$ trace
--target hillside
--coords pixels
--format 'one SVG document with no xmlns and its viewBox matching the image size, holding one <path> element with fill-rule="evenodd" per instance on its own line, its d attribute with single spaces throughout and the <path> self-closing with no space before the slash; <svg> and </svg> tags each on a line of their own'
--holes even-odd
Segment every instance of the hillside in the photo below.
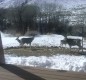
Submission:
<svg viewBox="0 0 86 80">
<path fill-rule="evenodd" d="M 32 4 L 38 3 L 36 4 L 41 4 L 45 2 L 49 3 L 53 3 L 57 4 L 58 3 L 62 5 L 67 8 L 71 8 L 75 6 L 82 5 L 80 4 L 85 4 L 86 2 L 85 0 L 28 0 L 28 3 L 34 3 Z M 25 0 L 0 0 L 0 7 L 5 7 L 6 8 L 12 6 L 17 2 L 23 3 L 22 2 Z"/>
</svg>

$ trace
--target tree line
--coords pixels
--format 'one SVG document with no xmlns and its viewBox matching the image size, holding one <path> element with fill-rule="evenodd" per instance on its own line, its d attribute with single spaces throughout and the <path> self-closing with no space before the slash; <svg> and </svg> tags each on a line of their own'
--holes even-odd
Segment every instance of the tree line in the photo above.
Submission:
<svg viewBox="0 0 86 80">
<path fill-rule="evenodd" d="M 14 7 L 4 8 L 0 8 L 0 30 L 2 31 L 12 29 L 10 30 L 15 30 L 17 32 L 21 33 L 23 36 L 28 30 L 37 31 L 42 34 L 50 33 L 54 33 L 66 35 L 68 34 L 72 35 L 73 31 L 72 32 L 73 27 L 69 25 L 69 21 L 70 22 L 68 14 L 70 15 L 72 14 L 68 12 L 63 12 L 64 9 L 65 8 L 60 5 L 53 4 L 49 3 L 45 3 L 40 6 L 37 4 L 29 4 L 28 6 L 27 1 L 27 0 L 24 1 L 24 2 L 18 5 L 12 6 Z M 67 16 L 66 14 L 67 13 Z"/>
</svg>

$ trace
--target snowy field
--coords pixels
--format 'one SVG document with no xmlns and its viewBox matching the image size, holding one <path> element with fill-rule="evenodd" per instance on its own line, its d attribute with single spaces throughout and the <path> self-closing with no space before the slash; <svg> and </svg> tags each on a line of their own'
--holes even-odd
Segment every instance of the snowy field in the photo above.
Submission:
<svg viewBox="0 0 86 80">
<path fill-rule="evenodd" d="M 55 69 L 66 70 L 71 71 L 86 72 L 86 56 L 84 55 L 80 56 L 68 55 L 60 55 L 59 53 L 56 55 L 52 55 L 51 57 L 41 56 L 38 57 L 34 56 L 30 56 L 24 57 L 26 56 L 21 57 L 21 56 L 19 57 L 15 55 L 9 55 L 5 54 L 5 60 L 7 64 L 12 64 L 26 66 L 42 67 L 44 68 Z M 32 43 L 32 46 L 41 46 L 39 47 L 44 46 L 46 46 L 51 47 L 51 46 L 55 47 L 58 46 L 56 47 L 60 46 L 60 39 L 61 41 L 64 37 L 61 35 L 52 34 L 50 35 L 42 35 L 35 37 L 35 38 Z M 4 49 L 10 47 L 19 47 L 19 43 L 15 40 L 17 38 L 15 37 L 10 37 L 10 35 L 1 33 L 3 46 Z M 23 36 L 19 38 L 25 37 L 26 36 Z M 68 48 L 69 46 L 67 45 L 66 47 Z M 77 36 L 76 38 L 78 38 Z M 85 42 L 83 43 L 85 44 Z M 85 45 L 83 46 L 85 47 Z M 75 47 L 77 47 L 76 45 Z"/>
</svg>

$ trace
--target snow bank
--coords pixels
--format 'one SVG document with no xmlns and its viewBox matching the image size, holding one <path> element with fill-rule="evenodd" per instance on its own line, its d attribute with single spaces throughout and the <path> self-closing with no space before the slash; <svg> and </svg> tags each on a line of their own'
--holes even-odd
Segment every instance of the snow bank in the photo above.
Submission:
<svg viewBox="0 0 86 80">
<path fill-rule="evenodd" d="M 52 47 L 50 46 L 56 47 L 60 46 L 60 39 L 61 41 L 64 37 L 61 35 L 51 34 L 53 35 L 41 35 L 37 37 L 35 37 L 32 43 L 32 46 L 41 47 L 45 46 L 46 47 Z M 10 37 L 9 35 L 9 37 L 4 34 L 2 34 L 2 40 L 3 48 L 14 47 L 19 47 L 20 46 L 17 40 L 16 41 L 16 37 Z M 24 36 L 19 37 L 22 38 L 26 36 Z M 30 44 L 26 45 L 29 46 L 29 45 Z"/>
<path fill-rule="evenodd" d="M 64 39 L 65 38 L 61 35 L 51 34 L 53 35 L 42 35 L 38 37 L 36 37 L 32 43 L 33 46 L 42 46 L 53 47 L 60 46 L 60 40 Z"/>
<path fill-rule="evenodd" d="M 52 35 L 42 35 L 35 37 L 33 41 L 32 42 L 32 46 L 41 47 L 59 47 L 60 46 L 60 42 L 63 38 L 64 40 L 64 36 L 55 34 L 50 34 Z M 16 37 L 13 37 L 8 34 L 5 34 L 1 33 L 2 39 L 3 48 L 14 47 L 19 47 L 20 46 L 17 40 L 16 41 Z M 68 36 L 68 38 L 81 39 L 82 39 L 82 37 L 74 36 Z M 86 46 L 86 40 L 84 40 L 84 44 L 83 44 L 85 48 Z M 27 36 L 21 36 L 21 37 L 18 38 L 20 39 L 24 37 L 28 37 Z M 68 47 L 70 46 L 66 45 L 67 48 L 70 48 Z M 30 46 L 28 45 L 30 44 L 26 45 L 24 46 Z M 75 47 L 77 48 L 77 46 L 72 46 Z M 64 44 L 63 46 L 65 47 Z M 29 37 L 30 37 L 29 35 L 28 38 Z"/>
<path fill-rule="evenodd" d="M 81 39 L 82 41 L 82 37 L 76 36 L 67 36 L 67 38 L 76 39 Z"/>
<path fill-rule="evenodd" d="M 14 55 L 5 55 L 6 63 L 8 64 L 12 64 L 26 66 L 40 67 L 52 69 L 58 69 L 62 70 L 75 71 L 82 72 L 80 71 L 85 72 L 86 72 L 86 57 L 84 56 L 75 56 L 65 55 L 61 55 L 57 54 L 59 55 L 54 55 L 51 57 L 42 56 L 38 57 L 32 56 L 26 57 L 22 56 L 24 57 L 18 57 Z"/>
</svg>

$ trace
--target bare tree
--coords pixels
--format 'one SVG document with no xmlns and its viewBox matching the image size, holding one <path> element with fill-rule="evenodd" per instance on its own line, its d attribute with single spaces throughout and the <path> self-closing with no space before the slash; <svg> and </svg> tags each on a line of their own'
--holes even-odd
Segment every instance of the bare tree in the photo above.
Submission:
<svg viewBox="0 0 86 80">
<path fill-rule="evenodd" d="M 10 19 L 9 21 L 11 21 L 11 23 L 14 26 L 14 28 L 16 28 L 17 29 L 17 32 L 19 32 L 22 33 L 24 35 L 28 28 L 33 28 L 33 24 L 34 24 L 34 19 L 36 17 L 36 14 L 37 14 L 37 6 L 34 5 L 27 5 L 28 4 L 28 0 L 24 0 L 25 1 L 19 4 L 19 3 L 16 3 L 15 7 L 12 8 L 9 8 L 11 10 L 8 12 L 9 13 L 9 16 L 11 14 L 11 17 L 9 17 Z M 17 6 L 16 6 L 17 5 Z M 9 12 L 10 12 L 10 13 Z"/>
</svg>

